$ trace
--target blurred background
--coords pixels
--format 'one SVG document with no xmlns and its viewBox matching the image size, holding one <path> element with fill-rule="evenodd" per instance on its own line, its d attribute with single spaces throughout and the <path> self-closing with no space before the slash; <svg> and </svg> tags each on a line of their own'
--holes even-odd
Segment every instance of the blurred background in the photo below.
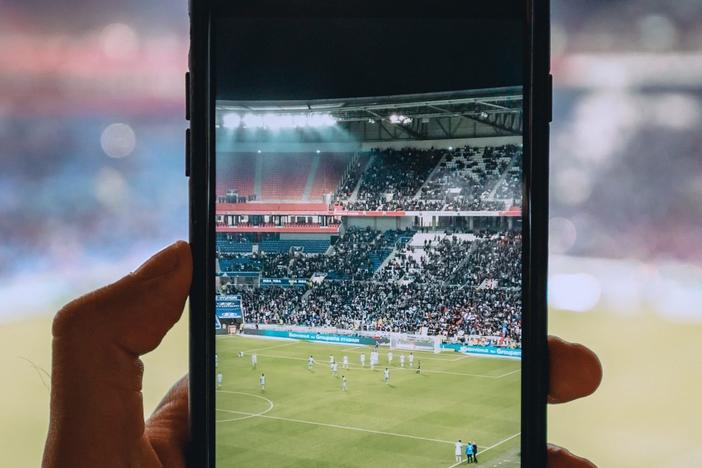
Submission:
<svg viewBox="0 0 702 468">
<path fill-rule="evenodd" d="M 568 339 L 586 343 L 601 355 L 605 370 L 603 385 L 594 397 L 550 409 L 550 439 L 592 459 L 601 467 L 702 467 L 699 397 L 702 392 L 702 354 L 697 346 L 702 335 L 702 102 L 702 3 L 698 0 L 553 0 L 552 65 L 556 87 L 551 159 L 550 331 Z M 0 304 L 0 367 L 5 375 L 0 402 L 0 449 L 5 467 L 38 466 L 48 421 L 51 316 L 67 299 L 120 277 L 167 243 L 187 237 L 187 186 L 184 174 L 184 74 L 187 64 L 187 4 L 185 0 L 68 1 L 6 0 L 0 4 Z M 149 413 L 172 382 L 187 371 L 187 321 L 182 320 L 157 351 L 146 357 L 145 410 Z"/>
</svg>

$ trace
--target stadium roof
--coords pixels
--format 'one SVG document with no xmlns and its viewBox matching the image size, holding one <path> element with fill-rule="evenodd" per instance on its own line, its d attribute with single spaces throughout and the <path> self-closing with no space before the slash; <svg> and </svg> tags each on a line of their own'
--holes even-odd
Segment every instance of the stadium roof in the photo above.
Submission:
<svg viewBox="0 0 702 468">
<path fill-rule="evenodd" d="M 297 101 L 217 101 L 217 109 L 221 115 L 228 112 L 243 114 L 324 114 L 332 116 L 336 120 L 336 124 L 362 141 L 427 140 L 521 135 L 523 127 L 523 96 L 521 87 L 506 87 L 466 91 L 375 97 Z"/>
</svg>

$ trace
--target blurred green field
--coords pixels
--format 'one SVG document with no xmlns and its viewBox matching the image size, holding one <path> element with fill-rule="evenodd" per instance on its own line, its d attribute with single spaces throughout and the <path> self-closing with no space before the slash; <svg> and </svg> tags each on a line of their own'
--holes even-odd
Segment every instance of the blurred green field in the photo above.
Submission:
<svg viewBox="0 0 702 468">
<path fill-rule="evenodd" d="M 684 468 L 702 466 L 699 397 L 702 393 L 702 354 L 699 349 L 702 324 L 672 323 L 652 313 L 639 312 L 617 315 L 610 311 L 597 310 L 592 312 L 577 314 L 555 311 L 550 315 L 550 330 L 568 339 L 587 343 L 601 356 L 605 369 L 603 385 L 593 397 L 549 409 L 549 438 L 591 458 L 601 467 L 641 468 L 650 466 Z M 0 367 L 4 376 L 0 401 L 0 451 L 3 455 L 2 467 L 35 467 L 39 465 L 48 422 L 48 389 L 34 366 L 48 371 L 50 366 L 50 316 L 0 325 Z M 156 351 L 145 357 L 146 370 L 144 386 L 145 411 L 149 413 L 173 382 L 187 371 L 187 317 L 183 318 Z M 357 385 L 351 380 L 350 389 Z"/>
<path fill-rule="evenodd" d="M 334 467 L 399 466 L 411 468 L 454 465 L 454 442 L 458 439 L 474 441 L 480 446 L 479 460 L 486 466 L 519 466 L 520 362 L 511 360 L 467 357 L 453 352 L 437 354 L 422 352 L 415 353 L 415 367 L 421 360 L 423 373 L 418 376 L 413 368 L 399 366 L 399 351 L 395 351 L 388 385 L 383 382 L 383 369 L 387 366 L 386 350 L 380 351 L 380 365 L 373 369 L 360 367 L 359 356 L 362 351 L 368 356 L 370 349 L 294 341 L 285 342 L 242 337 L 218 337 L 219 367 L 224 376 L 224 383 L 217 395 L 217 463 L 223 467 Z M 338 377 L 332 376 L 328 362 L 331 353 L 339 363 Z M 311 353 L 318 362 L 311 371 L 307 369 L 306 359 Z M 261 392 L 258 378 L 262 371 L 266 376 L 266 390 Z M 341 374 L 348 378 L 348 392 L 341 391 Z M 349 356 L 350 369 L 341 369 L 342 355 Z M 257 352 L 258 364 L 254 370 L 249 356 L 252 351 Z M 239 351 L 245 351 L 245 357 L 236 357 Z"/>
</svg>

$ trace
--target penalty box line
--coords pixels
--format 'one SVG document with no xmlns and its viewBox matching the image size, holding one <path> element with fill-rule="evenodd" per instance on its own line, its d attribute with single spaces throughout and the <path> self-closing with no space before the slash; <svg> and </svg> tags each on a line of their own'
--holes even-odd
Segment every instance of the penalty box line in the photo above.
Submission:
<svg viewBox="0 0 702 468">
<path fill-rule="evenodd" d="M 441 374 L 461 376 L 491 379 L 495 380 L 512 374 L 520 371 L 520 369 L 504 374 L 496 376 L 490 375 L 465 373 L 437 370 L 422 369 L 420 373 L 435 374 Z M 302 361 L 307 361 L 307 358 L 287 356 L 280 356 L 264 354 L 259 354 L 258 356 L 275 359 L 282 359 Z M 392 366 L 391 370 L 408 371 L 416 371 L 417 367 L 400 367 Z M 371 367 L 362 367 L 355 365 L 350 365 L 349 369 L 364 370 L 370 371 Z M 318 362 L 317 365 L 325 366 L 326 362 Z M 386 367 L 383 364 L 379 364 L 375 367 L 379 368 Z"/>
<path fill-rule="evenodd" d="M 517 433 L 512 435 L 484 449 L 478 451 L 478 455 L 484 454 L 484 453 L 501 445 L 521 435 L 521 431 Z M 461 461 L 449 466 L 448 468 L 454 468 L 460 465 L 466 461 Z"/>
<path fill-rule="evenodd" d="M 445 444 L 452 444 L 455 442 L 444 440 L 391 432 L 368 429 L 358 427 L 312 421 L 293 418 L 289 418 L 264 414 L 244 412 L 240 411 L 217 409 L 219 411 L 247 416 L 253 418 L 262 418 L 312 425 L 361 432 L 404 438 L 434 442 Z M 227 421 L 219 421 L 223 422 Z"/>
</svg>

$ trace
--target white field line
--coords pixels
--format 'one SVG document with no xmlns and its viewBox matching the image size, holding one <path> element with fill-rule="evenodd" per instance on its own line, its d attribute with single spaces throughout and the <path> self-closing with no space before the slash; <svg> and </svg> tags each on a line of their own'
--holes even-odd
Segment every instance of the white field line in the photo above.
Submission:
<svg viewBox="0 0 702 468">
<path fill-rule="evenodd" d="M 363 432 L 382 435 L 434 442 L 446 444 L 452 444 L 455 442 L 439 439 L 427 438 L 419 436 L 367 429 L 358 427 L 334 424 L 305 420 L 275 416 L 263 414 L 243 412 L 226 410 L 226 412 L 248 416 L 255 417 L 292 422 L 303 424 L 314 425 L 325 427 L 348 430 Z"/>
<path fill-rule="evenodd" d="M 478 455 L 484 454 L 484 453 L 505 443 L 519 436 L 520 436 L 521 432 L 519 432 L 498 442 L 484 449 L 478 451 Z M 448 468 L 454 468 L 458 466 L 463 463 L 465 461 L 461 461 L 449 466 Z"/>
<path fill-rule="evenodd" d="M 494 377 L 497 379 L 503 378 L 521 371 L 521 369 L 518 369 L 511 371 L 501 375 Z"/>
<path fill-rule="evenodd" d="M 261 412 L 257 413 L 252 413 L 248 415 L 241 416 L 237 418 L 233 418 L 221 420 L 216 420 L 217 423 L 237 421 L 247 419 L 254 417 L 263 415 L 273 410 L 274 406 L 273 401 L 260 395 L 257 395 L 252 393 L 242 392 L 223 390 L 217 390 L 217 392 L 222 393 L 245 395 L 251 396 L 265 401 L 268 403 L 268 407 Z M 238 412 L 229 410 L 221 409 L 216 409 L 216 411 L 224 412 L 229 413 L 238 414 Z"/>
<path fill-rule="evenodd" d="M 440 374 L 461 376 L 491 379 L 497 379 L 501 377 L 492 375 L 476 374 L 456 372 L 437 370 L 422 369 L 421 373 L 432 374 Z M 263 354 L 258 354 L 259 357 L 263 357 L 275 359 L 282 359 L 303 361 L 307 361 L 307 358 L 284 356 L 279 356 Z M 393 371 L 406 371 L 415 372 L 417 368 L 407 367 L 401 367 L 393 366 L 389 368 Z M 349 365 L 350 369 L 364 370 L 371 371 L 370 366 L 366 367 L 362 367 L 355 365 Z M 327 368 L 326 363 L 318 363 L 318 366 Z M 375 367 L 381 369 L 385 367 L 384 365 L 380 364 Z"/>
</svg>

